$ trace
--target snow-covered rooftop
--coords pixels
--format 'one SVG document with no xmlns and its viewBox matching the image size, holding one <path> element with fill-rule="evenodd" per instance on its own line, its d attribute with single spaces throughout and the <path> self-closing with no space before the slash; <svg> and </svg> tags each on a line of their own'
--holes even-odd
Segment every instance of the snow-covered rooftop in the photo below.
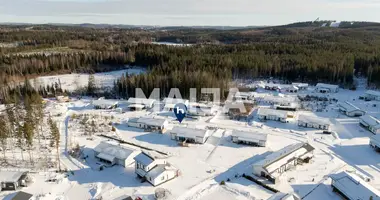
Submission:
<svg viewBox="0 0 380 200">
<path fill-rule="evenodd" d="M 264 133 L 259 132 L 258 130 L 250 132 L 246 131 L 237 130 L 233 130 L 232 132 L 232 136 L 240 138 L 246 141 L 250 141 L 257 142 L 261 140 L 262 141 L 267 141 L 267 139 L 268 135 Z"/>
<path fill-rule="evenodd" d="M 307 87 L 310 85 L 307 83 L 301 83 L 296 82 L 292 83 L 293 86 L 300 87 Z"/>
<path fill-rule="evenodd" d="M 165 104 L 176 104 L 181 103 L 185 104 L 185 105 L 189 103 L 189 100 L 185 99 L 175 98 L 164 98 L 162 102 Z"/>
<path fill-rule="evenodd" d="M 330 175 L 331 179 L 334 180 L 333 185 L 334 186 L 350 199 L 361 200 L 365 200 L 370 199 L 371 195 L 373 199 L 374 200 L 379 200 L 380 198 L 380 192 L 368 183 L 363 180 L 358 176 L 354 174 L 346 172 L 341 172 L 337 174 Z"/>
<path fill-rule="evenodd" d="M 156 100 L 154 99 L 138 98 L 130 97 L 132 98 L 129 98 L 127 102 L 131 104 L 142 104 L 148 106 L 149 106 L 156 102 Z"/>
<path fill-rule="evenodd" d="M 162 126 L 168 121 L 165 119 L 159 118 L 143 117 L 142 117 L 137 120 L 138 123 L 142 123 L 150 126 Z"/>
<path fill-rule="evenodd" d="M 380 144 L 380 134 L 377 134 L 375 135 L 370 138 L 372 141 L 376 141 L 376 143 Z"/>
<path fill-rule="evenodd" d="M 21 177 L 22 176 L 27 173 L 27 172 L 5 171 L 0 171 L 0 183 L 3 182 L 14 182 L 18 181 Z"/>
<path fill-rule="evenodd" d="M 339 102 L 338 105 L 339 106 L 347 112 L 351 112 L 361 110 L 361 109 L 354 105 L 346 101 L 347 102 Z"/>
<path fill-rule="evenodd" d="M 146 153 L 143 152 L 139 154 L 134 158 L 135 161 L 140 163 L 146 166 L 147 166 L 154 162 L 154 158 L 146 154 Z"/>
<path fill-rule="evenodd" d="M 300 198 L 295 194 L 288 194 L 280 192 L 279 192 L 277 193 L 276 193 L 269 198 L 268 200 L 299 200 Z"/>
<path fill-rule="evenodd" d="M 102 142 L 94 148 L 94 151 L 99 153 L 101 157 L 107 160 L 110 159 L 113 157 L 120 159 L 126 159 L 130 156 L 131 156 L 133 152 L 138 151 L 138 150 L 122 146 L 118 145 L 111 144 L 106 142 Z"/>
<path fill-rule="evenodd" d="M 380 96 L 380 91 L 368 90 L 368 92 L 367 90 L 365 94 L 371 95 L 374 96 Z"/>
<path fill-rule="evenodd" d="M 376 126 L 380 125 L 380 120 L 379 120 L 374 117 L 370 115 L 363 115 L 365 116 L 361 116 L 360 119 L 361 120 L 365 123 L 369 125 L 367 126 Z"/>
<path fill-rule="evenodd" d="M 207 136 L 208 132 L 208 130 L 198 129 L 184 127 L 180 127 L 176 126 L 169 132 L 177 134 L 177 136 L 188 138 L 194 138 L 199 137 L 203 138 Z"/>
<path fill-rule="evenodd" d="M 105 105 L 103 106 L 110 106 L 117 105 L 118 103 L 118 101 L 112 100 L 103 99 L 99 99 L 97 100 L 93 100 L 92 103 L 94 105 L 101 106 Z"/>
<path fill-rule="evenodd" d="M 287 118 L 288 114 L 288 112 L 286 111 L 281 110 L 277 110 L 265 108 L 259 108 L 257 114 L 258 115 L 262 115 L 267 116 L 271 115 L 280 117 L 281 118 Z"/>
<path fill-rule="evenodd" d="M 142 104 L 131 104 L 127 107 L 130 108 L 143 108 L 146 107 Z"/>
<path fill-rule="evenodd" d="M 315 116 L 308 115 L 302 114 L 301 113 L 298 117 L 298 120 L 303 122 L 315 124 L 324 125 L 330 125 L 330 123 L 329 119 L 322 118 Z"/>
<path fill-rule="evenodd" d="M 317 87 L 331 89 L 336 89 L 340 87 L 337 85 L 327 84 L 323 83 L 319 83 L 315 86 Z"/>
</svg>

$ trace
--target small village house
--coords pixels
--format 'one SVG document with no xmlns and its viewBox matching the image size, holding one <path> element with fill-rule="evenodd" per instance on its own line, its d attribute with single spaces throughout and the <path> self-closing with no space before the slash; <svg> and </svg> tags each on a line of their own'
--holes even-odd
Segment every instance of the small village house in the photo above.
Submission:
<svg viewBox="0 0 380 200">
<path fill-rule="evenodd" d="M 292 93 L 297 93 L 299 90 L 300 89 L 296 86 L 292 85 L 286 88 L 286 90 L 287 92 Z"/>
<path fill-rule="evenodd" d="M 374 147 L 374 150 L 380 152 L 380 134 L 376 135 L 375 135 L 370 138 L 370 145 L 373 149 Z"/>
<path fill-rule="evenodd" d="M 227 113 L 230 118 L 230 119 L 239 120 L 239 121 L 242 120 L 248 121 L 251 116 L 252 112 L 254 111 L 253 106 L 254 106 L 253 103 L 249 104 L 245 103 L 243 103 L 245 111 L 240 111 L 242 110 L 235 105 L 237 104 L 236 102 L 232 102 L 227 104 L 226 104 L 224 108 L 226 110 L 228 110 Z"/>
<path fill-rule="evenodd" d="M 280 121 L 284 123 L 288 122 L 288 118 L 292 116 L 291 112 L 281 110 L 277 110 L 266 108 L 259 108 L 257 114 L 258 118 L 261 120 L 267 120 Z"/>
<path fill-rule="evenodd" d="M 375 100 L 380 101 L 380 91 L 369 90 L 367 91 L 366 92 L 364 98 L 367 100 Z"/>
<path fill-rule="evenodd" d="M 161 133 L 164 133 L 169 123 L 167 119 L 159 118 L 145 117 L 142 117 L 138 118 L 132 118 L 128 120 L 128 126 L 138 128 L 143 129 L 147 131 L 157 131 Z"/>
<path fill-rule="evenodd" d="M 380 120 L 377 119 L 370 115 L 365 115 L 361 117 L 360 118 L 360 122 L 359 120 L 360 125 L 367 129 L 373 133 L 376 134 L 380 134 Z"/>
<path fill-rule="evenodd" d="M 307 90 L 309 86 L 309 84 L 305 83 L 298 83 L 296 82 L 291 84 L 296 87 L 300 90 Z"/>
<path fill-rule="evenodd" d="M 147 181 L 153 185 L 153 186 L 157 186 L 175 178 L 180 175 L 179 174 L 179 170 L 167 162 L 165 158 L 157 153 L 149 152 L 142 152 L 134 158 L 135 160 L 135 172 L 139 178 L 141 178 Z"/>
<path fill-rule="evenodd" d="M 164 111 L 173 111 L 176 104 L 181 103 L 187 106 L 188 108 L 189 106 L 189 102 L 190 104 L 189 100 L 185 99 L 171 98 L 165 98 L 162 102 L 164 105 Z"/>
<path fill-rule="evenodd" d="M 70 102 L 70 98 L 67 96 L 56 96 L 56 100 L 60 103 Z"/>
<path fill-rule="evenodd" d="M 95 109 L 114 109 L 118 107 L 118 101 L 113 100 L 109 100 L 102 98 L 97 99 L 99 100 L 94 100 L 92 101 L 92 105 L 93 105 Z"/>
<path fill-rule="evenodd" d="M 337 93 L 339 90 L 339 86 L 337 85 L 328 84 L 322 83 L 318 83 L 316 86 L 315 91 L 321 93 Z"/>
<path fill-rule="evenodd" d="M 279 181 L 279 176 L 283 173 L 295 167 L 296 165 L 304 163 L 308 163 L 311 158 L 315 155 L 313 155 L 314 147 L 307 143 L 298 143 L 296 144 L 290 145 L 284 148 L 269 155 L 264 159 L 257 162 L 253 164 L 253 174 L 266 178 L 271 181 L 275 183 Z"/>
<path fill-rule="evenodd" d="M 157 101 L 154 99 L 138 98 L 134 98 L 132 97 L 128 99 L 127 103 L 129 104 L 128 107 L 131 111 L 146 109 L 154 108 L 153 107 L 154 105 Z"/>
<path fill-rule="evenodd" d="M 339 111 L 344 114 L 350 117 L 357 117 L 365 115 L 366 112 L 362 110 L 356 106 L 346 101 L 347 102 L 339 102 L 338 105 Z"/>
<path fill-rule="evenodd" d="M 265 147 L 267 144 L 267 134 L 263 133 L 260 133 L 258 130 L 254 131 L 247 131 L 233 130 L 232 133 L 231 137 L 233 142 L 235 143 L 242 144 L 246 144 L 261 147 Z"/>
<path fill-rule="evenodd" d="M 242 92 L 238 91 L 240 92 L 235 93 L 233 99 L 235 101 L 250 101 L 254 100 L 254 97 L 253 93 L 249 92 Z"/>
<path fill-rule="evenodd" d="M 358 175 L 344 171 L 339 173 L 330 175 L 332 182 L 331 186 L 332 186 L 334 192 L 335 192 L 339 195 L 345 199 L 352 200 L 380 200 L 380 192 L 364 180 L 359 177 Z"/>
<path fill-rule="evenodd" d="M 190 105 L 187 111 L 187 114 L 195 116 L 212 116 L 216 115 L 217 111 L 218 111 L 218 107 L 214 105 L 209 105 L 198 103 L 190 103 Z"/>
<path fill-rule="evenodd" d="M 113 144 L 105 142 L 102 142 L 94 148 L 94 154 L 97 159 L 107 165 L 111 166 L 116 165 L 120 165 L 124 167 L 126 167 L 134 163 L 134 157 L 138 155 L 140 151 L 129 147 L 118 145 Z"/>
<path fill-rule="evenodd" d="M 324 130 L 329 130 L 331 124 L 329 120 L 327 119 L 322 118 L 315 116 L 313 116 L 301 114 L 298 117 L 298 126 L 309 128 L 312 128 Z"/>
<path fill-rule="evenodd" d="M 0 186 L 1 186 L 0 190 L 16 190 L 20 187 L 27 187 L 30 180 L 30 179 L 28 175 L 29 172 L 8 171 L 0 171 Z"/>
<path fill-rule="evenodd" d="M 21 191 L 17 192 L 11 199 L 12 200 L 31 200 L 33 199 L 33 195 L 32 194 Z"/>
<path fill-rule="evenodd" d="M 176 126 L 170 131 L 171 139 L 174 140 L 175 140 L 188 143 L 196 143 L 201 144 L 205 143 L 210 135 L 213 131 L 212 130 L 194 129 L 196 128 L 180 127 Z"/>
</svg>

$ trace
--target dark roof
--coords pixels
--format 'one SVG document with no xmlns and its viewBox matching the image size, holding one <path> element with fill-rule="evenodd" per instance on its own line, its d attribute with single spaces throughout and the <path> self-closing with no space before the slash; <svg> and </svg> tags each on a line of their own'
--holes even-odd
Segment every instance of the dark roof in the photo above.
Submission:
<svg viewBox="0 0 380 200">
<path fill-rule="evenodd" d="M 25 192 L 20 191 L 10 200 L 28 200 L 34 195 Z"/>
<path fill-rule="evenodd" d="M 132 197 L 127 195 L 122 195 L 124 196 L 121 196 L 113 200 L 133 200 L 133 198 Z"/>
</svg>

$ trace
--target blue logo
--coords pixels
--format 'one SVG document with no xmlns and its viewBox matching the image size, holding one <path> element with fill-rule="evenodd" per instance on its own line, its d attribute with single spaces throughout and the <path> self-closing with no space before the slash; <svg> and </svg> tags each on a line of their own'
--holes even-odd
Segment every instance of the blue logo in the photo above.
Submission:
<svg viewBox="0 0 380 200">
<path fill-rule="evenodd" d="M 173 110 L 175 115 L 176 116 L 178 121 L 181 123 L 185 117 L 186 115 L 187 109 L 186 105 L 182 103 L 177 103 L 179 104 L 176 104 Z"/>
</svg>

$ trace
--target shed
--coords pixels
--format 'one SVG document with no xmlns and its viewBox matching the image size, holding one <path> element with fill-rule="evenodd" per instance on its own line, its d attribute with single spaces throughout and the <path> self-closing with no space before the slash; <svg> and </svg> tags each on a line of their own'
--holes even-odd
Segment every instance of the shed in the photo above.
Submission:
<svg viewBox="0 0 380 200">
<path fill-rule="evenodd" d="M 340 102 L 338 103 L 339 111 L 350 117 L 357 117 L 365 115 L 366 112 L 362 110 L 356 106 L 346 101 L 347 102 Z"/>
<path fill-rule="evenodd" d="M 370 90 L 366 91 L 365 95 L 365 99 L 368 100 L 375 100 L 380 101 L 380 91 L 379 91 Z"/>
<path fill-rule="evenodd" d="M 298 126 L 310 128 L 312 128 L 324 130 L 329 130 L 331 124 L 329 120 L 315 116 L 306 115 L 304 114 L 300 114 L 298 117 Z"/>
<path fill-rule="evenodd" d="M 336 192 L 343 197 L 349 200 L 370 200 L 372 196 L 372 200 L 380 200 L 380 192 L 368 183 L 355 174 L 347 172 L 344 171 L 339 173 L 330 175 L 332 182 L 333 191 Z"/>
<path fill-rule="evenodd" d="M 28 172 L 26 171 L 23 172 L 19 171 L 0 171 L 0 180 L 1 190 L 15 190 L 20 187 L 25 187 L 27 186 L 28 176 Z"/>
<path fill-rule="evenodd" d="M 360 118 L 360 122 L 359 120 L 360 125 L 367 129 L 373 133 L 376 134 L 380 134 L 380 120 L 379 120 L 374 117 L 370 115 L 365 115 L 361 117 Z"/>
<path fill-rule="evenodd" d="M 117 164 L 126 167 L 134 163 L 134 157 L 138 155 L 138 154 L 142 151 L 131 148 L 124 146 L 112 144 L 106 142 L 102 142 L 94 148 L 95 157 L 104 163 L 105 163 L 109 165 L 113 165 Z"/>
<path fill-rule="evenodd" d="M 320 93 L 337 93 L 339 90 L 339 86 L 337 85 L 328 84 L 322 83 L 318 83 L 316 86 L 316 91 Z"/>
<path fill-rule="evenodd" d="M 240 143 L 252 145 L 261 147 L 265 147 L 267 144 L 267 134 L 259 132 L 258 130 L 254 131 L 247 131 L 233 130 L 231 135 L 233 143 Z"/>
<path fill-rule="evenodd" d="M 170 131 L 171 137 L 174 140 L 181 141 L 185 141 L 189 143 L 197 143 L 201 144 L 205 143 L 209 136 L 212 131 L 213 130 L 194 129 L 195 128 L 180 127 L 176 126 L 178 127 L 175 127 Z"/>
</svg>

